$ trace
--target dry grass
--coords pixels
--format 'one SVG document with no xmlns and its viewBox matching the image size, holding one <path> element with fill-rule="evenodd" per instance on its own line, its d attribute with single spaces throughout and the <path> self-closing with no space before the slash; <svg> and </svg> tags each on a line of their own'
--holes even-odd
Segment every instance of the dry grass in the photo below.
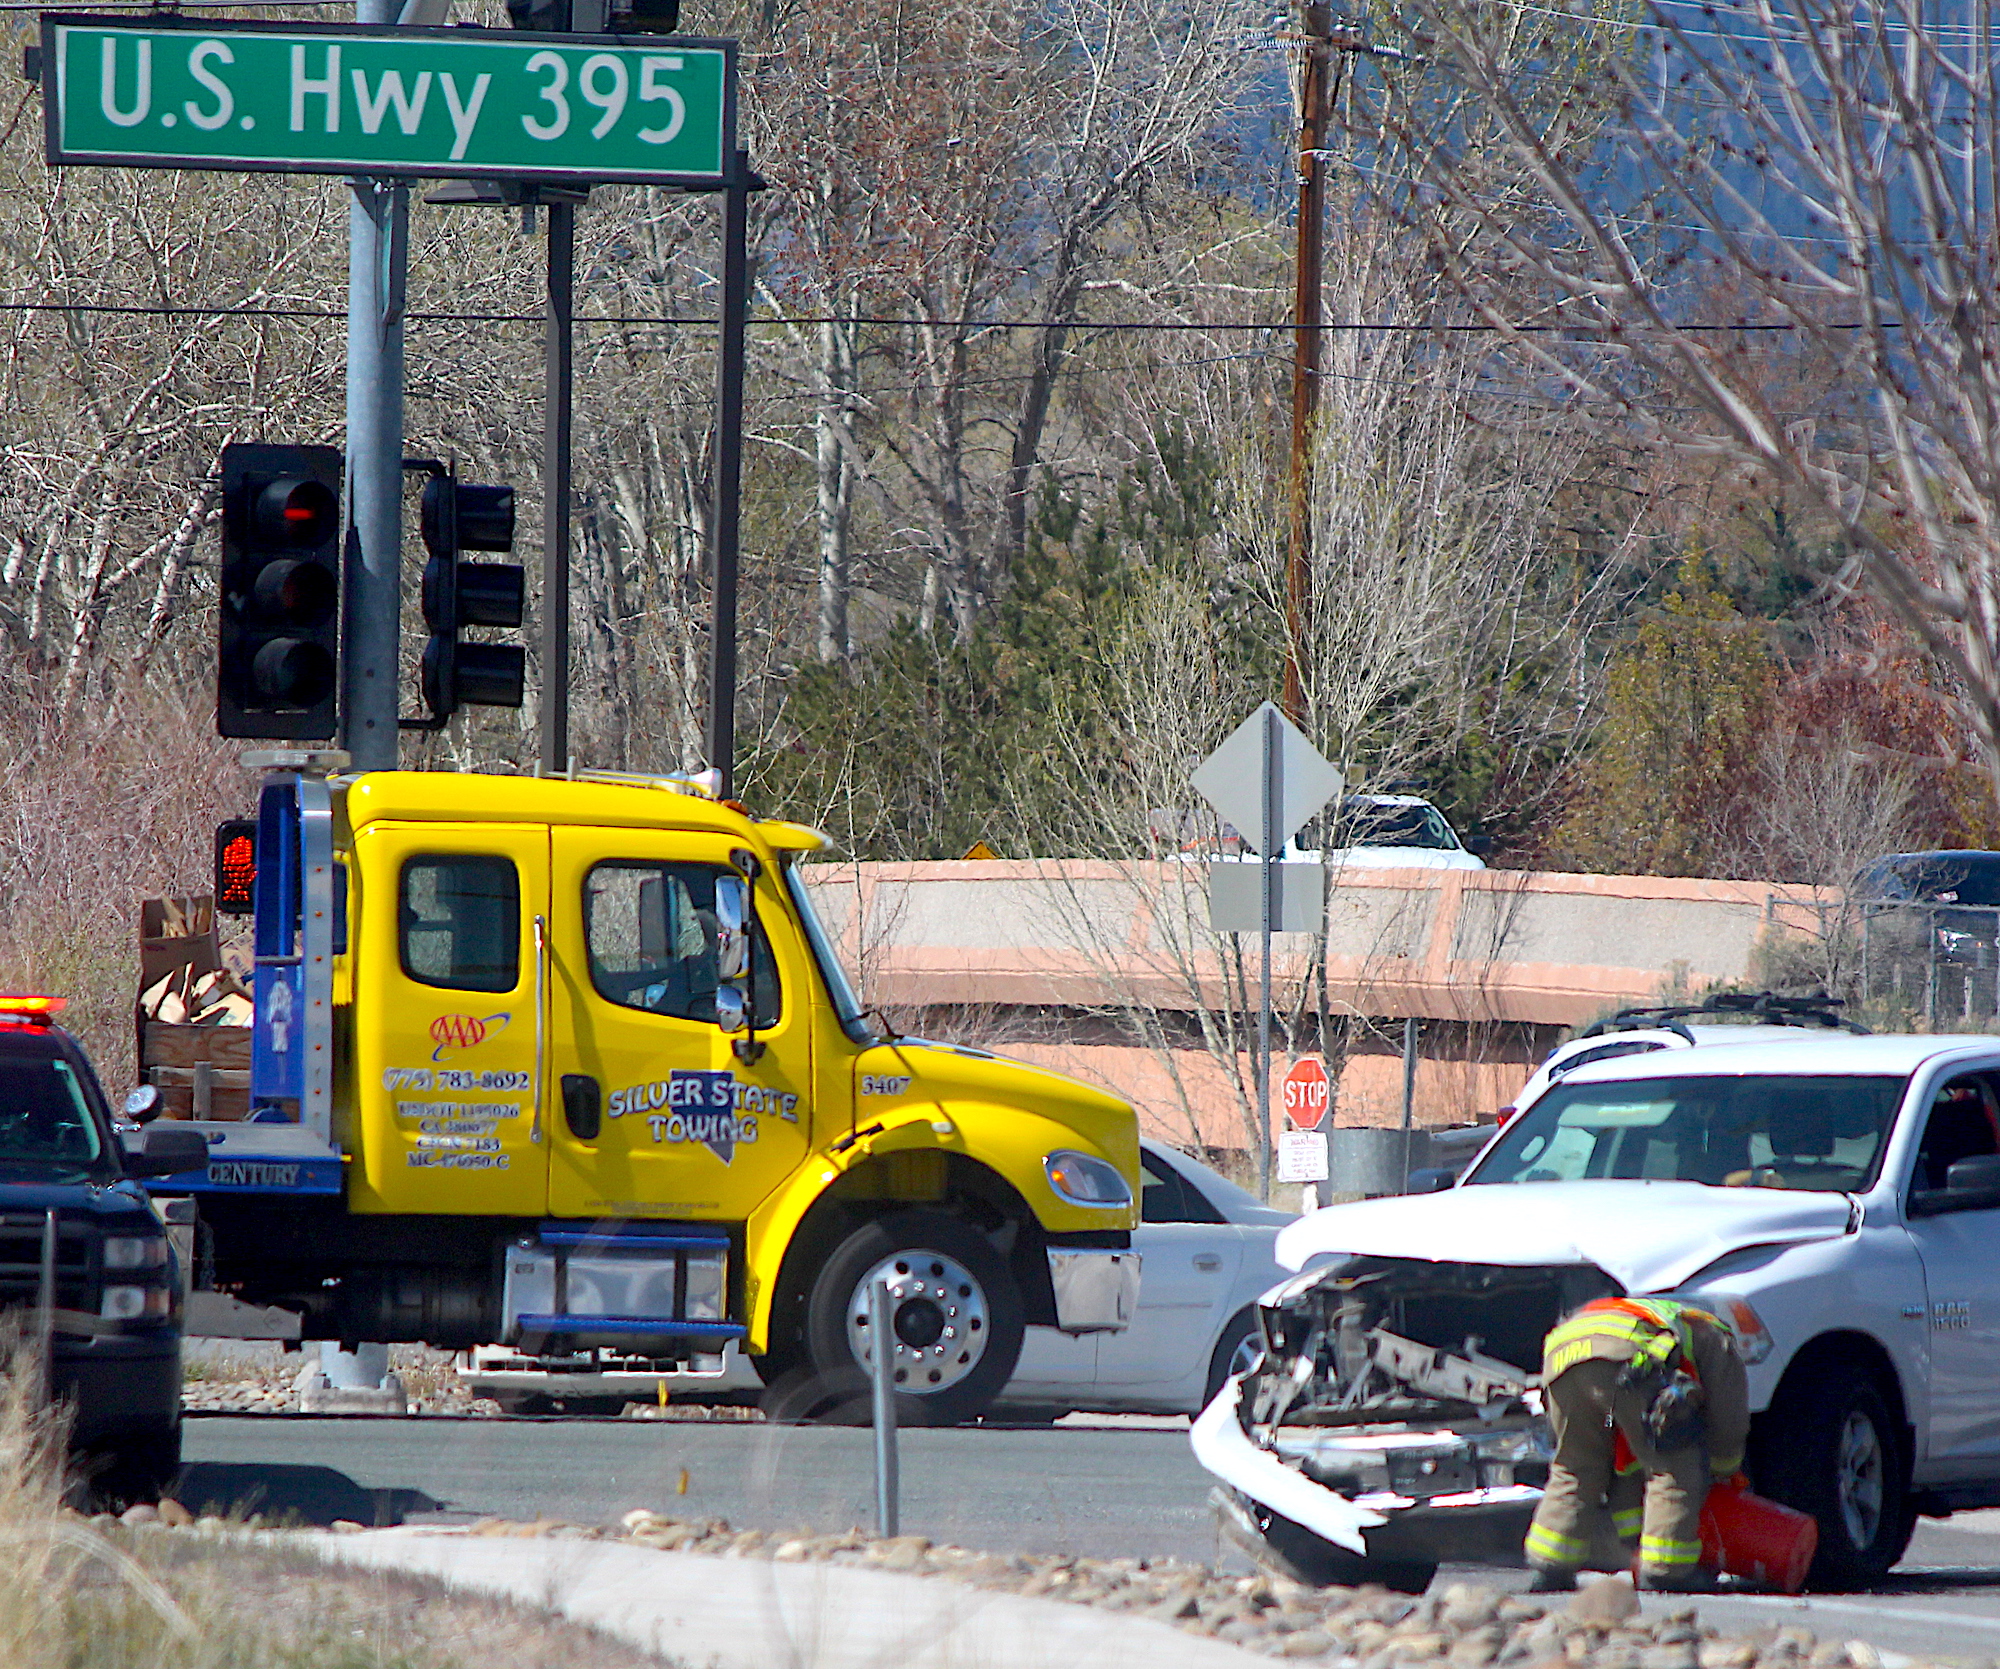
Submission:
<svg viewBox="0 0 2000 1669">
<path fill-rule="evenodd" d="M 242 744 L 217 740 L 205 692 L 174 694 L 139 687 L 61 719 L 15 690 L 0 696 L 0 988 L 50 992 L 70 999 L 63 1021 L 84 1039 L 115 1101 L 133 1080 L 133 1007 L 138 980 L 137 911 L 142 896 L 210 890 L 213 832 L 219 819 L 252 810 L 253 779 L 235 761 Z"/>
<path fill-rule="evenodd" d="M 214 1521 L 193 1529 L 127 1529 L 107 1519 L 87 1521 L 64 1505 L 63 1423 L 39 1407 L 27 1353 L 0 1340 L 0 1665 L 10 1669 L 472 1669 L 659 1669 L 660 1659 L 547 1613 L 456 1592 L 428 1580 L 326 1567 L 305 1548 L 230 1535 Z"/>
<path fill-rule="evenodd" d="M 100 1565 L 81 1573 L 64 1606 L 64 1669 L 660 1669 L 659 1658 L 543 1612 L 454 1591 L 428 1579 L 326 1566 L 305 1550 L 245 1545 L 189 1531 L 137 1533 L 114 1531 L 106 1539 L 110 1546 L 131 1548 L 135 1564 L 189 1626 L 179 1629 L 126 1580 Z"/>
</svg>

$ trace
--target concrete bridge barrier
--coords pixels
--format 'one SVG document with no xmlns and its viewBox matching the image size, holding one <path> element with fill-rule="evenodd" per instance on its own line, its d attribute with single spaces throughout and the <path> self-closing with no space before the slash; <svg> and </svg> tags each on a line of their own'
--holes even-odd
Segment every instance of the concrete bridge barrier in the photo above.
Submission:
<svg viewBox="0 0 2000 1669">
<path fill-rule="evenodd" d="M 1329 869 L 1325 935 L 1279 934 L 1274 951 L 1276 1000 L 1307 1039 L 1342 1037 L 1336 1122 L 1380 1125 L 1401 1118 L 1400 1021 L 1425 1021 L 1417 1100 L 1424 1123 L 1455 1123 L 1502 1105 L 1561 1031 L 1622 1007 L 1757 979 L 1760 945 L 1814 932 L 1822 901 L 1810 889 L 1757 882 L 1492 870 Z M 1104 1083 L 1138 1102 L 1157 1133 L 1226 1148 L 1247 1144 L 1258 941 L 1209 929 L 1201 863 L 1079 860 L 989 860 L 940 863 L 825 864 L 812 869 L 813 896 L 872 1002 L 923 1013 L 925 1026 Z"/>
</svg>

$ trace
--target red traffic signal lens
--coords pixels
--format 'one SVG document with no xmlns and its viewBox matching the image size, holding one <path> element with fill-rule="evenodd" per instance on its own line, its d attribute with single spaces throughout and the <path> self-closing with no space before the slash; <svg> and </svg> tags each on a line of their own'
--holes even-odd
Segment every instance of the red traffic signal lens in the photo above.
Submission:
<svg viewBox="0 0 2000 1669">
<path fill-rule="evenodd" d="M 321 481 L 296 477 L 281 477 L 265 484 L 257 494 L 255 505 L 256 532 L 261 541 L 307 548 L 327 542 L 337 533 L 339 508 L 335 494 Z"/>
<path fill-rule="evenodd" d="M 218 826 L 215 845 L 215 906 L 219 912 L 227 914 L 249 914 L 254 912 L 256 867 L 256 822 L 251 819 L 230 819 Z"/>
</svg>

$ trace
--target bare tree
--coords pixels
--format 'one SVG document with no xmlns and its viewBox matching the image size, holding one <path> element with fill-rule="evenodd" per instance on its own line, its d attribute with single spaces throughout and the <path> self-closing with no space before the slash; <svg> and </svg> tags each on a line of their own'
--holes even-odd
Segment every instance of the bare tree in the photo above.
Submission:
<svg viewBox="0 0 2000 1669">
<path fill-rule="evenodd" d="M 1643 440 L 1722 454 L 1765 473 L 1835 520 L 1852 554 L 1848 579 L 1866 577 L 1961 683 L 1991 771 L 2000 782 L 2000 476 L 1992 466 L 2000 427 L 2000 245 L 1992 238 L 2000 94 L 1991 19 L 1982 5 L 1944 20 L 1915 0 L 1728 0 L 1698 9 L 1651 5 L 1640 18 L 1578 21 L 1572 39 L 1638 42 L 1601 57 L 1603 79 L 1622 108 L 1617 168 L 1567 142 L 1560 118 L 1522 96 L 1542 65 L 1509 32 L 1515 8 L 1454 0 L 1417 0 L 1409 27 L 1437 72 L 1400 91 L 1392 73 L 1369 122 L 1386 158 L 1382 192 L 1425 235 L 1433 257 L 1538 387 Z M 1482 153 L 1437 119 L 1439 79 L 1496 141 Z M 1496 149 L 1519 183 L 1495 193 Z"/>
</svg>

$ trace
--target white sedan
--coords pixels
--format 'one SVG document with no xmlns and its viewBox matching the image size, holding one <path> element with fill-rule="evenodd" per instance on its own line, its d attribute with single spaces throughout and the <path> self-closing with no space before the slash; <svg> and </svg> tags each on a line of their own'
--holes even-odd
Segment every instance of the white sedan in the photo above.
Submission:
<svg viewBox="0 0 2000 1669">
<path fill-rule="evenodd" d="M 1290 1275 L 1275 1260 L 1274 1241 L 1295 1214 L 1267 1206 L 1215 1170 L 1162 1143 L 1143 1140 L 1142 1220 L 1132 1239 L 1142 1258 L 1139 1305 L 1133 1323 L 1122 1332 L 1069 1336 L 1047 1327 L 1029 1327 L 1016 1371 L 992 1412 L 995 1418 L 1080 1412 L 1198 1413 L 1254 1344 L 1254 1303 L 1261 1294 Z M 651 1401 L 661 1394 L 752 1397 L 762 1386 L 755 1369 L 734 1347 L 684 1373 L 550 1373 L 536 1369 L 504 1347 L 483 1347 L 461 1357 L 459 1375 L 470 1388 L 523 1412 L 616 1413 L 627 1400 Z"/>
<path fill-rule="evenodd" d="M 1124 1331 L 1072 1337 L 1044 1327 L 1029 1328 L 1018 1365 L 995 1410 L 1002 1419 L 1010 1406 L 1117 1412 L 1195 1413 L 1206 1405 L 1254 1336 L 1253 1305 L 1261 1294 L 1290 1275 L 1274 1259 L 1275 1236 L 1295 1215 L 1266 1205 L 1221 1174 L 1169 1146 L 1144 1139 L 1140 1226 L 1132 1238 L 1142 1257 L 1139 1304 L 1133 1323 Z"/>
</svg>

